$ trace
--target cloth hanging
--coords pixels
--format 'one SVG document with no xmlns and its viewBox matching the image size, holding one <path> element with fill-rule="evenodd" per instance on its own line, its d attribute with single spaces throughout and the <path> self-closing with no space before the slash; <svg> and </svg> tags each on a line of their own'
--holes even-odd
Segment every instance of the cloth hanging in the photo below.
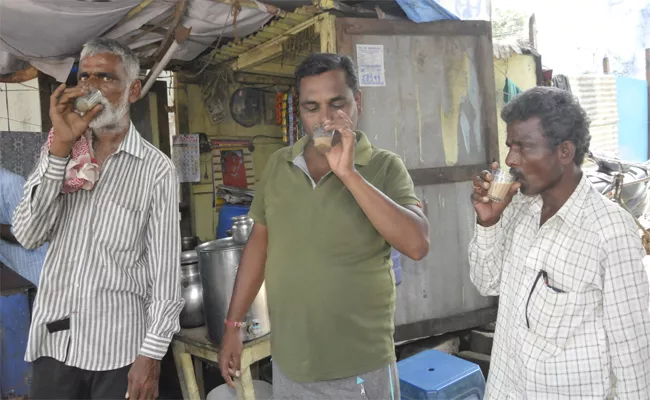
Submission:
<svg viewBox="0 0 650 400">
<path fill-rule="evenodd" d="M 522 92 L 522 91 L 513 81 L 506 77 L 505 84 L 503 89 L 504 95 L 504 104 L 506 104 L 510 102 L 515 96 Z"/>
<path fill-rule="evenodd" d="M 91 191 L 99 177 L 100 169 L 94 157 L 94 153 L 92 149 L 92 133 L 88 129 L 85 134 L 74 144 L 71 150 L 70 159 L 67 164 L 63 186 L 61 190 L 62 193 L 72 193 L 82 189 Z M 52 128 L 48 135 L 47 150 L 50 147 L 54 137 L 54 129 Z"/>
<path fill-rule="evenodd" d="M 560 74 L 556 75 L 552 79 L 553 86 L 567 91 L 572 92 L 570 84 L 569 79 L 567 76 Z"/>
</svg>

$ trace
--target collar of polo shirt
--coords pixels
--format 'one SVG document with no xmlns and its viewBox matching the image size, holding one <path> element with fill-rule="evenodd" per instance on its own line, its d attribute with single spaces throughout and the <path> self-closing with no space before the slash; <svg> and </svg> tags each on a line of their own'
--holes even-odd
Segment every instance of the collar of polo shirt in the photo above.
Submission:
<svg viewBox="0 0 650 400">
<path fill-rule="evenodd" d="M 357 138 L 357 142 L 355 146 L 355 164 L 358 165 L 363 166 L 367 165 L 371 158 L 372 154 L 372 146 L 366 134 L 361 131 L 355 131 Z M 304 136 L 293 145 L 292 151 L 286 153 L 286 159 L 291 162 L 295 160 L 298 156 L 302 154 L 305 148 L 311 139 L 309 136 Z"/>
</svg>

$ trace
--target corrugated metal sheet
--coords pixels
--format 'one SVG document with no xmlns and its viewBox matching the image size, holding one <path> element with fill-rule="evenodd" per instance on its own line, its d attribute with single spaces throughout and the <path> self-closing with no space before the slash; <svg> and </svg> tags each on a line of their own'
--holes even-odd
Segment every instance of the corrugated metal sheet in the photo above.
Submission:
<svg viewBox="0 0 650 400">
<path fill-rule="evenodd" d="M 515 54 L 529 54 L 538 55 L 536 50 L 528 46 L 524 46 L 512 43 L 505 42 L 493 41 L 493 50 L 494 58 L 504 60 L 508 59 Z"/>
<path fill-rule="evenodd" d="M 246 37 L 242 40 L 237 42 L 233 41 L 220 47 L 212 52 L 212 59 L 217 62 L 223 62 L 233 59 L 242 54 L 283 34 L 292 28 L 308 20 L 317 14 L 319 10 L 314 7 L 301 7 L 292 12 L 284 12 L 277 17 L 263 28 L 257 32 Z"/>
<path fill-rule="evenodd" d="M 612 75 L 601 75 L 589 74 L 569 77 L 573 94 L 576 95 L 591 120 L 590 132 L 592 137 L 591 142 L 591 149 L 596 149 L 602 151 L 610 152 L 618 156 L 619 152 L 618 135 L 618 122 L 619 118 L 618 113 L 616 83 L 616 78 Z"/>
</svg>

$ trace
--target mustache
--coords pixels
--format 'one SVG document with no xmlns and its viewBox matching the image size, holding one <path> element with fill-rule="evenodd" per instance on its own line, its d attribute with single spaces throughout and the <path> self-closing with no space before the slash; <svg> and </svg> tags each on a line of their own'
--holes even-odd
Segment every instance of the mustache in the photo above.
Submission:
<svg viewBox="0 0 650 400">
<path fill-rule="evenodd" d="M 518 180 L 522 180 L 523 178 L 524 177 L 522 172 L 518 169 L 514 168 L 510 168 L 509 173 L 513 176 Z"/>
</svg>

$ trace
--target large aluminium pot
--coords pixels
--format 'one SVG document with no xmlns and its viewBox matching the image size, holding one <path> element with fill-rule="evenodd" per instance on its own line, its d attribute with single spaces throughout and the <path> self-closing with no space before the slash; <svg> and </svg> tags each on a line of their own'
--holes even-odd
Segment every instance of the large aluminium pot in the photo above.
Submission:
<svg viewBox="0 0 650 400">
<path fill-rule="evenodd" d="M 239 263 L 244 246 L 236 243 L 231 237 L 205 243 L 196 248 L 199 259 L 199 268 L 203 286 L 205 319 L 210 339 L 216 343 L 220 343 L 225 332 L 225 321 L 230 303 Z M 263 284 L 243 322 L 247 324 L 243 331 L 243 341 L 249 341 L 270 333 L 270 323 L 266 295 L 265 285 Z"/>
<path fill-rule="evenodd" d="M 196 250 L 181 252 L 181 295 L 185 302 L 180 315 L 180 325 L 184 328 L 193 328 L 205 325 L 203 306 L 203 289 L 201 283 L 198 266 L 198 256 Z"/>
</svg>

